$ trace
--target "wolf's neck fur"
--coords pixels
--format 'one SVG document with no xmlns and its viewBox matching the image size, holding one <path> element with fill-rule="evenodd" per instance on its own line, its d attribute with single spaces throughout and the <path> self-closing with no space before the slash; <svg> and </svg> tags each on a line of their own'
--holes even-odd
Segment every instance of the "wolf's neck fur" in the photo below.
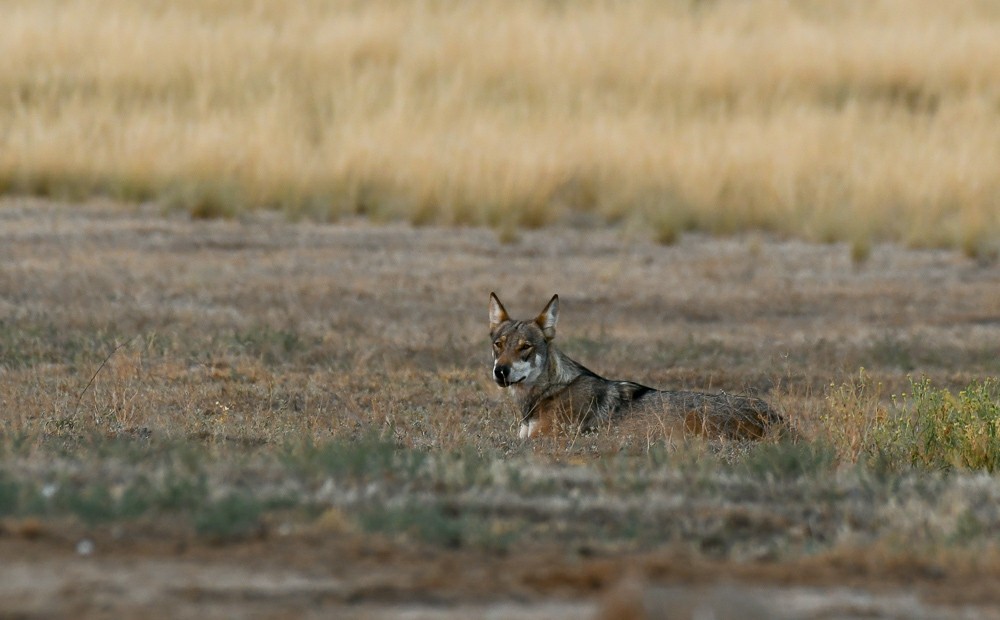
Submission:
<svg viewBox="0 0 1000 620">
<path fill-rule="evenodd" d="M 535 410 L 542 401 L 558 393 L 580 376 L 586 374 L 598 376 L 563 353 L 554 344 L 549 343 L 545 369 L 531 386 L 515 385 L 515 400 L 521 412 L 522 420 L 526 420 L 534 414 Z"/>
</svg>

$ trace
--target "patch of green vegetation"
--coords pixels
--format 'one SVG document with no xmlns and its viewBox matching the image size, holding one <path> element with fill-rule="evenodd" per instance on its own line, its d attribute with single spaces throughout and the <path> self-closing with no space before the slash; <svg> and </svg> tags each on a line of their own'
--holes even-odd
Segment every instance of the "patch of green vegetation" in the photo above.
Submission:
<svg viewBox="0 0 1000 620">
<path fill-rule="evenodd" d="M 432 544 L 454 548 L 462 546 L 463 524 L 457 513 L 445 510 L 441 504 L 420 505 L 410 502 L 400 507 L 374 507 L 363 512 L 359 520 L 362 527 L 369 532 L 393 535 L 404 534 Z"/>
<path fill-rule="evenodd" d="M 114 499 L 109 488 L 104 482 L 95 482 L 78 487 L 68 487 L 64 486 L 55 499 L 57 503 L 62 504 L 63 511 L 76 515 L 85 523 L 89 525 L 110 521 L 122 517 L 119 510 L 119 502 Z"/>
<path fill-rule="evenodd" d="M 1000 256 L 1000 248 L 997 243 L 995 232 L 984 226 L 974 226 L 960 234 L 957 244 L 966 256 L 983 264 L 994 264 Z"/>
<path fill-rule="evenodd" d="M 715 489 L 715 476 L 720 468 L 732 463 L 734 459 L 727 459 L 724 454 L 712 451 L 709 443 L 700 438 L 687 438 L 674 444 L 655 443 L 646 449 L 646 462 L 637 461 L 633 475 L 640 480 L 652 471 L 666 469 L 680 473 L 692 488 Z"/>
<path fill-rule="evenodd" d="M 203 477 L 183 478 L 169 475 L 162 483 L 155 483 L 143 474 L 133 480 L 118 485 L 114 489 L 107 483 L 101 480 L 72 483 L 68 481 L 54 482 L 39 486 L 33 485 L 12 485 L 6 509 L 10 514 L 32 514 L 46 516 L 72 514 L 88 525 L 121 520 L 130 520 L 149 514 L 166 514 L 178 512 L 188 512 L 204 507 L 207 501 L 208 491 Z"/>
<path fill-rule="evenodd" d="M 9 478 L 0 470 L 0 516 L 4 516 L 16 513 L 20 504 L 20 499 L 22 492 L 22 485 L 18 482 Z"/>
<path fill-rule="evenodd" d="M 152 505 L 161 511 L 189 511 L 194 510 L 206 501 L 209 494 L 206 476 L 202 473 L 194 475 L 183 475 L 171 469 L 156 489 L 152 499 Z"/>
<path fill-rule="evenodd" d="M 137 447 L 123 451 L 118 440 L 102 440 L 92 437 L 66 449 L 66 445 L 52 446 L 65 455 L 80 454 L 84 442 L 90 447 L 87 465 L 123 466 L 122 481 L 113 483 L 101 478 L 79 474 L 72 479 L 59 479 L 41 484 L 18 480 L 6 475 L 0 476 L 0 515 L 32 515 L 45 516 L 72 515 L 89 526 L 118 521 L 126 521 L 148 515 L 177 515 L 189 521 L 198 534 L 212 540 L 226 541 L 245 537 L 258 530 L 261 516 L 265 510 L 289 506 L 288 497 L 270 498 L 257 495 L 253 490 L 236 489 L 217 499 L 212 499 L 205 467 L 210 466 L 208 451 L 199 450 L 200 461 L 193 465 L 191 454 L 172 455 L 167 451 L 149 448 L 145 464 L 135 460 Z M 143 467 L 156 476 L 142 472 L 130 477 L 127 470 L 134 466 Z"/>
<path fill-rule="evenodd" d="M 284 455 L 285 462 L 294 469 L 311 476 L 324 475 L 342 478 L 369 479 L 382 477 L 391 472 L 411 472 L 420 466 L 423 460 L 423 454 L 410 450 L 398 450 L 396 445 L 381 434 L 371 433 L 354 440 L 334 440 L 328 443 L 318 444 L 308 441 L 286 447 Z"/>
<path fill-rule="evenodd" d="M 470 547 L 500 551 L 508 549 L 517 539 L 519 528 L 492 518 L 488 515 L 473 514 L 465 511 L 459 506 L 440 501 L 426 503 L 408 501 L 398 507 L 373 507 L 362 512 L 358 521 L 365 531 L 393 536 L 401 535 L 433 545 L 450 548 Z"/>
<path fill-rule="evenodd" d="M 48 197 L 60 200 L 79 201 L 96 194 L 97 185 L 92 175 L 65 170 L 58 171 L 46 170 L 19 170 L 7 176 L 5 185 L 14 193 L 33 196 Z"/>
<path fill-rule="evenodd" d="M 83 432 L 68 436 L 64 435 L 36 438 L 29 450 L 24 447 L 29 441 L 21 436 L 17 438 L 18 451 L 6 450 L 6 457 L 17 460 L 43 458 L 76 463 L 82 469 L 71 478 L 58 474 L 60 465 L 42 479 L 0 473 L 0 514 L 44 516 L 72 515 L 89 525 L 132 519 L 151 514 L 190 513 L 204 506 L 208 500 L 209 490 L 205 468 L 210 466 L 210 455 L 203 447 L 190 443 L 171 441 L 155 443 L 146 438 L 138 440 L 104 436 L 98 433 Z M 108 469 L 118 472 L 114 480 L 106 479 Z"/>
<path fill-rule="evenodd" d="M 453 490 L 466 488 L 479 485 L 489 485 L 492 481 L 491 467 L 493 462 L 493 458 L 481 453 L 469 446 L 456 452 L 439 455 L 430 460 L 431 482 L 436 488 Z"/>
<path fill-rule="evenodd" d="M 198 534 L 212 540 L 222 542 L 244 538 L 258 531 L 260 527 L 260 520 L 264 507 L 260 500 L 249 493 L 236 492 L 214 501 L 210 501 L 201 506 L 194 516 L 194 525 Z"/>
<path fill-rule="evenodd" d="M 755 477 L 772 477 L 776 479 L 796 479 L 804 477 L 814 477 L 831 470 L 837 465 L 836 452 L 832 447 L 822 442 L 781 442 L 777 443 L 763 443 L 753 447 L 738 465 L 740 469 Z"/>
<path fill-rule="evenodd" d="M 68 330 L 64 327 L 44 318 L 34 320 L 18 321 L 0 319 L 0 366 L 15 369 L 26 368 L 40 364 L 75 364 L 91 362 L 96 356 L 94 352 L 105 350 L 107 330 L 103 326 L 91 325 Z"/>
<path fill-rule="evenodd" d="M 125 489 L 118 500 L 115 512 L 116 517 L 124 519 L 132 519 L 137 518 L 147 513 L 156 505 L 153 490 L 155 486 L 144 476 L 140 476 L 136 481 Z"/>
<path fill-rule="evenodd" d="M 162 449 L 169 449 L 168 445 L 151 447 L 148 437 L 141 436 L 137 438 L 114 436 L 91 439 L 88 443 L 88 449 L 96 451 L 103 458 L 115 458 L 127 463 L 138 463 L 151 457 L 161 457 L 157 452 Z"/>
<path fill-rule="evenodd" d="M 891 398 L 891 407 L 886 404 L 881 395 L 881 385 L 877 384 L 862 370 L 858 378 L 833 389 L 828 397 L 828 410 L 824 420 L 831 445 L 842 460 L 863 462 L 877 469 L 896 469 L 907 466 L 933 470 L 964 469 L 995 471 L 1000 467 L 1000 383 L 995 379 L 974 382 L 956 394 L 946 389 L 934 387 L 927 378 L 910 381 L 910 393 Z"/>
<path fill-rule="evenodd" d="M 1000 468 L 1000 383 L 995 379 L 974 382 L 956 395 L 947 390 L 933 387 L 927 378 L 911 382 L 911 393 L 898 399 L 899 405 L 912 412 L 910 416 L 889 419 L 886 430 L 886 437 L 897 444 L 896 449 L 914 465 L 934 469 L 966 468 L 993 472 Z"/>
</svg>

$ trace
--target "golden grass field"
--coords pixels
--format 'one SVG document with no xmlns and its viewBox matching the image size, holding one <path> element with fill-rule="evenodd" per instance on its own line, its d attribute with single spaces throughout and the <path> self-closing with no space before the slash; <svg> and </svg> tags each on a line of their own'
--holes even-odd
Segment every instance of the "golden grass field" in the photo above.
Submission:
<svg viewBox="0 0 1000 620">
<path fill-rule="evenodd" d="M 952 251 L 877 244 L 864 265 L 854 263 L 847 243 L 821 245 L 751 234 L 722 239 L 693 233 L 668 246 L 622 233 L 555 226 L 504 243 L 489 229 L 371 223 L 359 218 L 334 223 L 288 222 L 269 213 L 208 222 L 132 204 L 2 199 L 0 207 L 0 607 L 22 617 L 504 617 L 643 617 L 638 607 L 676 610 L 677 617 L 758 618 L 994 618 L 1000 568 L 998 478 L 963 463 L 924 464 L 904 451 L 890 464 L 868 456 L 867 435 L 884 416 L 913 414 L 908 376 L 923 377 L 952 394 L 998 373 L 1000 271 Z M 751 445 L 666 442 L 659 435 L 617 429 L 537 441 L 517 440 L 517 415 L 490 378 L 488 291 L 496 290 L 514 316 L 532 316 L 557 291 L 563 300 L 557 340 L 565 351 L 599 373 L 665 388 L 752 390 L 778 407 L 799 431 L 798 442 Z M 955 421 L 949 426 L 956 435 L 983 429 Z M 903 437 L 881 439 L 908 449 Z"/>
<path fill-rule="evenodd" d="M 153 199 L 209 217 L 263 206 L 327 221 L 353 215 L 418 223 L 489 224 L 506 232 L 557 222 L 626 222 L 665 242 L 692 228 L 724 234 L 753 228 L 811 240 L 848 240 L 863 259 L 877 240 L 959 248 L 972 256 L 991 257 L 997 254 L 1000 214 L 1000 5 L 992 1 L 882 0 L 855 2 L 716 1 L 324 2 L 6 0 L 0 30 L 0 190 L 71 198 L 100 194 L 126 199 Z"/>
</svg>

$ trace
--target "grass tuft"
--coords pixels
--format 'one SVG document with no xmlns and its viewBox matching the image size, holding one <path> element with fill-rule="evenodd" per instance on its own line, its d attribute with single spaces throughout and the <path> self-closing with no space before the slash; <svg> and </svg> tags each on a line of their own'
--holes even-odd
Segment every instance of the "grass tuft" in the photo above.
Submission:
<svg viewBox="0 0 1000 620">
<path fill-rule="evenodd" d="M 856 463 L 877 451 L 878 444 L 883 438 L 888 411 L 883 401 L 883 385 L 875 380 L 863 367 L 854 378 L 839 385 L 831 385 L 826 396 L 825 411 L 820 419 L 824 436 L 827 437 L 841 462 Z"/>
</svg>

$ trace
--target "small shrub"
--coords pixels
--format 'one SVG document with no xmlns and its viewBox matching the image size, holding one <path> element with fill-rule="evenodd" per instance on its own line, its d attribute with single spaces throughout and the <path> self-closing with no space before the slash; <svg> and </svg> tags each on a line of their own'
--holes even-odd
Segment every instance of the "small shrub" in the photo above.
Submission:
<svg viewBox="0 0 1000 620">
<path fill-rule="evenodd" d="M 986 470 L 992 472 L 1000 468 L 1000 385 L 996 379 L 974 382 L 956 395 L 944 389 L 935 389 L 925 377 L 919 381 L 911 381 L 911 394 L 900 399 L 902 404 L 912 410 L 912 417 L 900 420 L 899 436 L 906 444 L 912 464 L 935 469 L 961 468 Z"/>
<path fill-rule="evenodd" d="M 881 402 L 881 385 L 876 383 L 862 370 L 858 378 L 833 389 L 827 399 L 827 413 L 822 417 L 827 436 L 839 460 L 849 462 L 863 462 L 881 469 L 896 469 L 907 465 L 930 469 L 949 469 L 956 468 L 995 471 L 1000 468 L 1000 384 L 995 378 L 973 383 L 956 395 L 947 390 L 933 387 L 928 379 L 910 380 L 910 393 L 891 398 L 891 408 Z"/>
</svg>

